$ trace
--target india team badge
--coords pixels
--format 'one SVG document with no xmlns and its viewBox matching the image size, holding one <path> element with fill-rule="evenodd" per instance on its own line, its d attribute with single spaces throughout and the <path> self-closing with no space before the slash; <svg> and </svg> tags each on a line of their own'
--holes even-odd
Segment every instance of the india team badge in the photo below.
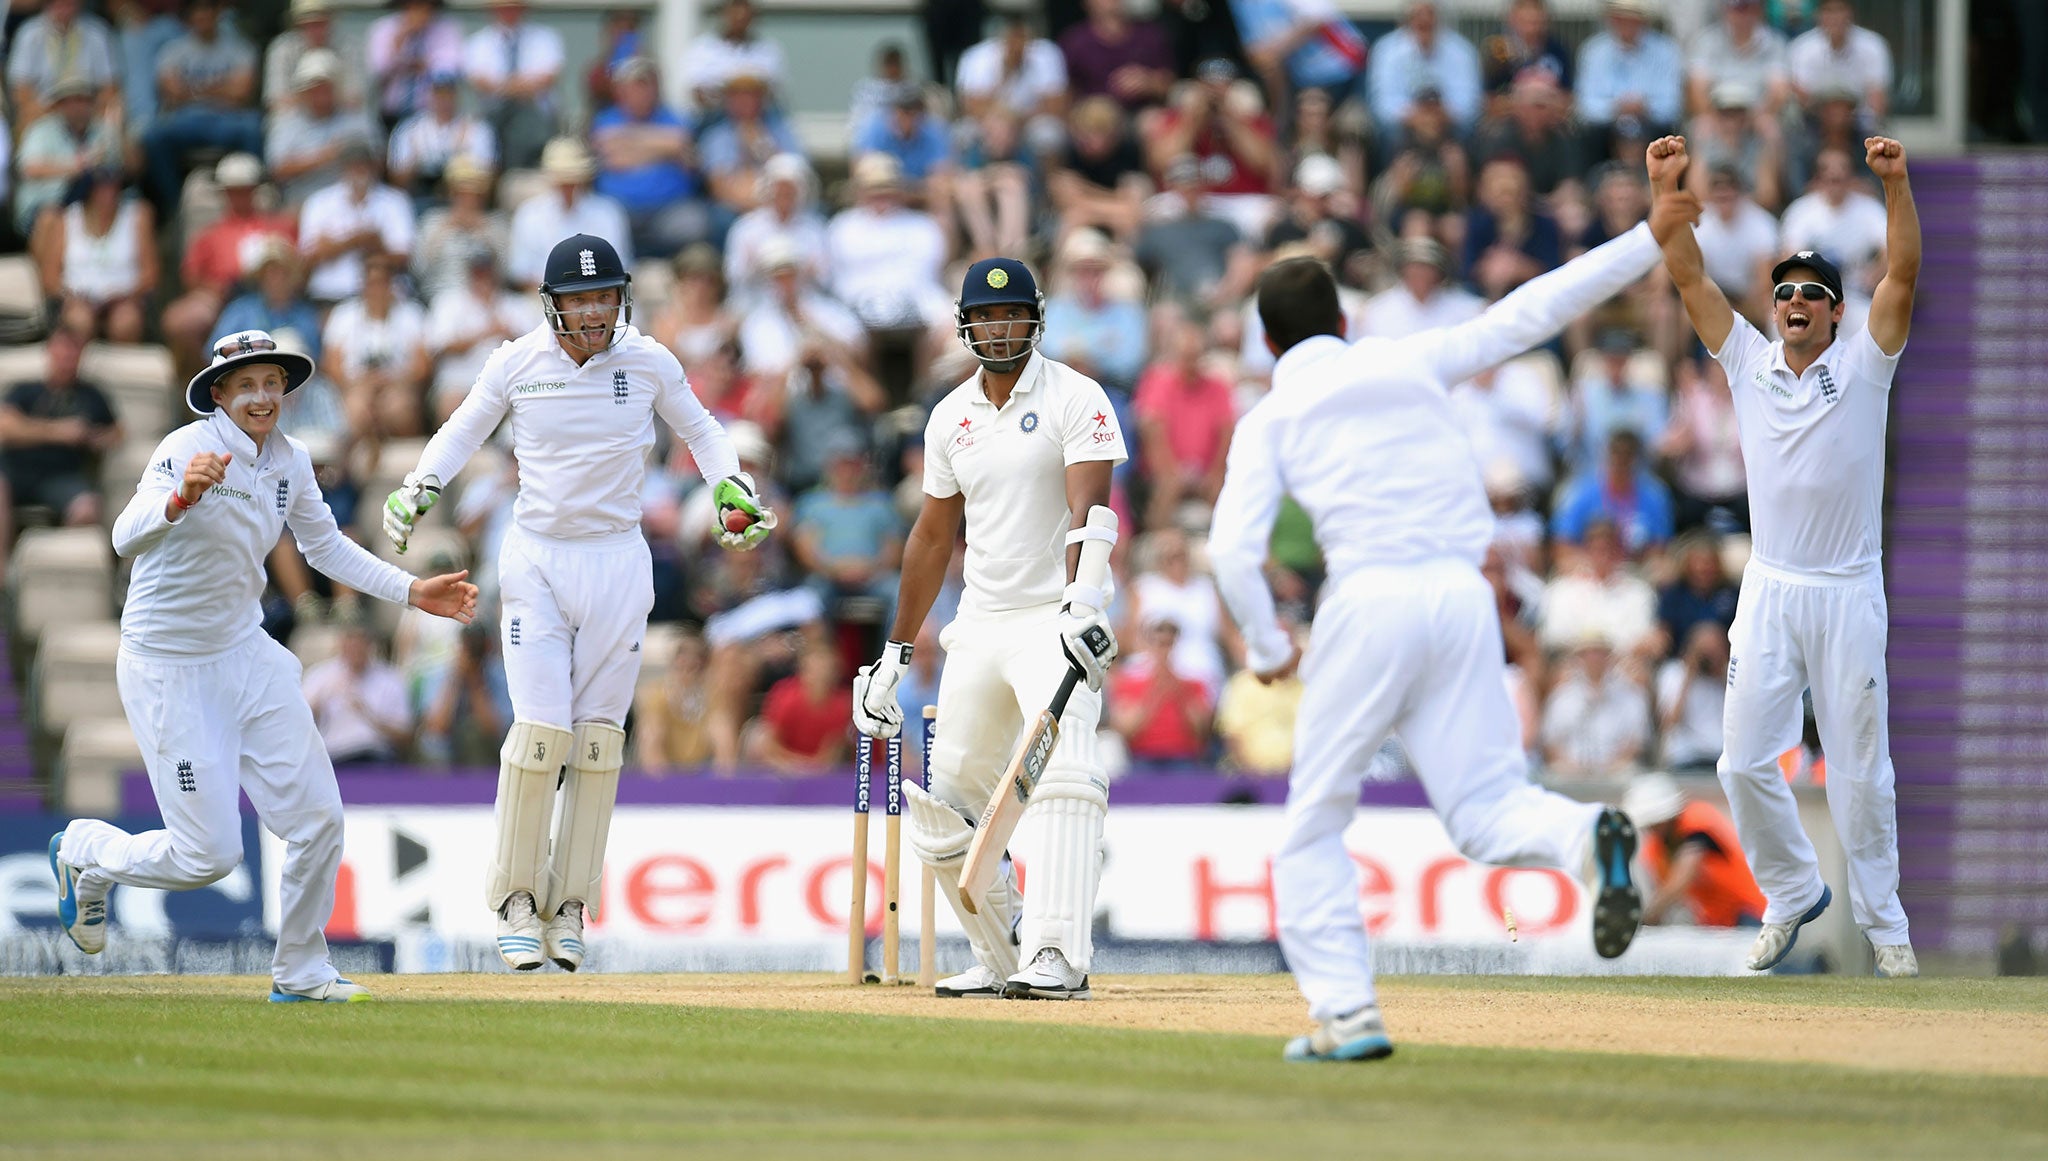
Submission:
<svg viewBox="0 0 2048 1161">
<path fill-rule="evenodd" d="M 1009 279 L 1008 272 L 999 266 L 990 270 L 987 275 L 987 283 L 991 288 L 999 290 L 1007 286 Z"/>
<path fill-rule="evenodd" d="M 1039 414 L 1035 411 L 1026 412 L 1020 419 L 1019 426 L 1020 431 L 1027 434 L 1034 432 L 1040 424 Z"/>
</svg>

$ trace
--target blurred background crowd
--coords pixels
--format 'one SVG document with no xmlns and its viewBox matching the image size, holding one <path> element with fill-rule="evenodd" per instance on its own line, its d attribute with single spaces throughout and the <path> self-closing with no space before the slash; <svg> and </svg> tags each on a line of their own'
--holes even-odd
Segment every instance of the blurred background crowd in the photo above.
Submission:
<svg viewBox="0 0 2048 1161">
<path fill-rule="evenodd" d="M 1786 251 L 1814 247 L 1842 267 L 1856 318 L 1883 265 L 1884 213 L 1860 144 L 1890 116 L 1892 50 L 1847 0 L 1705 0 L 1676 37 L 1650 0 L 1608 0 L 1567 42 L 1543 0 L 1500 0 L 1480 27 L 1419 1 L 1376 36 L 1319 0 L 1089 0 L 1030 7 L 926 4 L 922 40 L 884 45 L 850 93 L 845 141 L 808 152 L 779 99 L 792 65 L 743 0 L 714 7 L 682 59 L 656 59 L 641 11 L 602 12 L 601 52 L 580 60 L 520 2 L 448 9 L 433 0 L 397 0 L 352 34 L 325 0 L 295 0 L 260 19 L 211 0 L 15 1 L 9 15 L 6 196 L 50 340 L 0 401 L 7 526 L 106 522 L 177 411 L 127 407 L 80 367 L 88 343 L 158 345 L 180 384 L 217 334 L 260 327 L 315 358 L 322 374 L 288 400 L 284 429 L 309 444 L 337 519 L 380 553 L 376 508 L 499 342 L 541 323 L 534 289 L 549 246 L 577 230 L 608 237 L 633 267 L 633 323 L 673 349 L 784 521 L 767 548 L 743 555 L 716 548 L 710 499 L 679 441 L 662 432 L 643 497 L 658 596 L 632 732 L 633 765 L 658 774 L 769 768 L 794 777 L 837 770 L 849 755 L 849 677 L 886 633 L 904 534 L 919 505 L 924 416 L 974 368 L 954 337 L 952 300 L 965 263 L 995 253 L 1026 257 L 1048 293 L 1042 352 L 1098 378 L 1115 402 L 1134 454 L 1117 473 L 1119 661 L 1105 714 L 1123 768 L 1285 772 L 1299 683 L 1257 684 L 1206 572 L 1202 543 L 1235 420 L 1267 391 L 1272 362 L 1246 294 L 1267 262 L 1312 253 L 1338 272 L 1353 334 L 1399 336 L 1457 321 L 1645 217 L 1644 144 L 1667 131 L 1690 136 L 1709 272 L 1744 313 L 1767 327 L 1768 266 Z M 1539 350 L 1451 390 L 1500 523 L 1489 558 L 1526 748 L 1549 779 L 1615 780 L 1643 768 L 1709 770 L 1720 751 L 1721 699 L 1749 514 L 1728 383 L 1697 345 L 1660 270 Z M 288 538 L 272 557 L 266 623 L 308 661 L 306 688 L 336 761 L 491 764 L 510 713 L 489 597 L 518 469 L 503 445 L 474 460 L 404 561 L 415 572 L 471 567 L 488 607 L 470 630 L 359 600 L 309 572 Z M 1322 576 L 1312 528 L 1291 506 L 1275 531 L 1268 574 L 1291 623 L 1306 631 Z M 958 601 L 958 558 L 902 690 L 910 721 L 934 698 L 944 657 L 935 637 Z M 1825 765 L 1808 745 L 1785 756 L 1788 777 L 1816 778 Z"/>
</svg>

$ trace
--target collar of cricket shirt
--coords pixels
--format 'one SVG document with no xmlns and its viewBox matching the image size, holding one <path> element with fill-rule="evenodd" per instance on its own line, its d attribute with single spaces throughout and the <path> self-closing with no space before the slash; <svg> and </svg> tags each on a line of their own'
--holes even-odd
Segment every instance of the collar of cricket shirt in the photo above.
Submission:
<svg viewBox="0 0 2048 1161">
<path fill-rule="evenodd" d="M 1345 339 L 1334 335 L 1316 335 L 1302 340 L 1279 357 L 1275 364 L 1271 379 L 1274 385 L 1278 386 L 1283 376 L 1297 373 L 1301 370 L 1342 353 L 1348 345 Z"/>
<path fill-rule="evenodd" d="M 1027 357 L 1026 364 L 1012 388 L 1005 405 L 1023 395 L 1029 394 L 1048 373 L 1042 353 L 1035 349 Z M 1000 410 L 988 397 L 982 382 L 982 371 L 977 370 L 969 381 L 973 388 L 971 393 L 973 402 L 993 410 Z"/>
<path fill-rule="evenodd" d="M 214 435 L 221 441 L 221 449 L 234 457 L 234 461 L 249 465 L 253 470 L 261 465 L 265 454 L 273 444 L 284 439 L 283 433 L 274 427 L 265 442 L 264 448 L 259 451 L 253 438 L 236 425 L 223 409 L 217 409 L 207 418 Z"/>
</svg>

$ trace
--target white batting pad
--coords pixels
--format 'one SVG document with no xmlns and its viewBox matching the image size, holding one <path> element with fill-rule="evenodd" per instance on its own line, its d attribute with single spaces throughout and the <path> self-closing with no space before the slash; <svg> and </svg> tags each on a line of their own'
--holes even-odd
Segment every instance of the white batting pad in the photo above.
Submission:
<svg viewBox="0 0 2048 1161">
<path fill-rule="evenodd" d="M 953 909 L 967 935 L 977 961 L 1004 979 L 1018 969 L 1018 950 L 1013 938 L 1020 900 L 1014 885 L 1014 875 L 1007 863 L 985 897 L 979 913 L 968 914 L 958 902 L 962 864 L 974 830 L 958 811 L 908 779 L 902 785 L 911 851 L 932 870 L 940 894 Z"/>
<path fill-rule="evenodd" d="M 487 882 L 486 903 L 495 913 L 514 891 L 528 891 L 539 901 L 541 866 L 547 844 L 558 772 L 569 755 L 573 736 L 561 727 L 525 721 L 514 721 L 501 748 L 501 769 L 495 809 L 496 852 Z"/>
<path fill-rule="evenodd" d="M 1088 783 L 1040 783 L 1026 812 L 1041 836 L 1041 849 L 1029 860 L 1032 886 L 1020 934 L 1022 951 L 1034 954 L 1044 947 L 1057 947 L 1077 970 L 1086 973 L 1092 958 L 1092 919 L 1102 863 L 1102 841 L 1107 803 L 1105 792 Z"/>
<path fill-rule="evenodd" d="M 577 722 L 546 880 L 546 897 L 542 911 L 544 919 L 553 916 L 564 902 L 579 901 L 589 910 L 599 900 L 606 845 L 623 762 L 624 730 L 607 722 Z"/>
</svg>

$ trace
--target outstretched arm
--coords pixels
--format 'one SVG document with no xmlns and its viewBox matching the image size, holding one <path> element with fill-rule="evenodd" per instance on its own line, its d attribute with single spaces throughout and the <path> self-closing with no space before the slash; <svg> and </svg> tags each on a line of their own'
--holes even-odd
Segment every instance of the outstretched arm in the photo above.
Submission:
<svg viewBox="0 0 2048 1161">
<path fill-rule="evenodd" d="M 1866 163 L 1883 184 L 1888 218 L 1886 254 L 1888 268 L 1873 293 L 1867 326 L 1871 337 L 1886 356 L 1897 356 L 1907 340 L 1922 256 L 1922 243 L 1917 210 L 1908 180 L 1905 151 L 1897 141 L 1879 136 L 1866 139 Z"/>
<path fill-rule="evenodd" d="M 1684 137 L 1668 136 L 1651 143 L 1646 153 L 1654 198 L 1650 226 L 1663 253 L 1665 265 L 1684 303 L 1695 330 L 1709 352 L 1720 352 L 1734 324 L 1734 313 L 1721 289 L 1705 274 L 1703 256 L 1692 227 L 1701 212 L 1697 196 L 1677 188 L 1688 162 Z"/>
<path fill-rule="evenodd" d="M 1233 432 L 1224 482 L 1212 514 L 1208 549 L 1218 591 L 1244 637 L 1246 663 L 1263 682 L 1285 677 L 1298 660 L 1292 641 L 1278 619 L 1272 594 L 1263 573 L 1272 531 L 1286 488 L 1262 424 L 1250 415 Z"/>
</svg>

